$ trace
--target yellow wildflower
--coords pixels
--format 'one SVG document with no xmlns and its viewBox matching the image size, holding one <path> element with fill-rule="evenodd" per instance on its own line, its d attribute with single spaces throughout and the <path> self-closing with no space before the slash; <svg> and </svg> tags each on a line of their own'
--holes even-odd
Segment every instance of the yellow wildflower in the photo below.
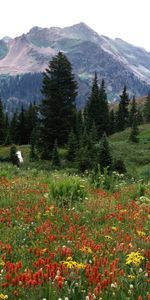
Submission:
<svg viewBox="0 0 150 300">
<path fill-rule="evenodd" d="M 5 295 L 1 293 L 0 295 L 0 299 L 8 299 L 8 295 Z"/>
<path fill-rule="evenodd" d="M 4 262 L 1 257 L 0 260 L 0 266 L 4 266 L 5 263 Z"/>
<path fill-rule="evenodd" d="M 93 253 L 92 249 L 91 248 L 87 246 L 83 246 L 80 250 L 86 254 Z"/>
<path fill-rule="evenodd" d="M 137 231 L 137 234 L 142 237 L 147 235 L 146 234 L 146 233 L 142 231 Z"/>
<path fill-rule="evenodd" d="M 114 239 L 109 235 L 106 235 L 105 238 L 109 240 L 110 240 Z"/>
<path fill-rule="evenodd" d="M 130 280 L 134 280 L 135 278 L 135 276 L 133 275 L 128 275 L 128 279 Z"/>
<path fill-rule="evenodd" d="M 127 255 L 126 264 L 128 265 L 132 264 L 138 266 L 139 266 L 144 259 L 144 257 L 138 252 L 131 252 L 131 253 Z"/>
<path fill-rule="evenodd" d="M 111 228 L 113 231 L 117 231 L 117 227 L 116 226 L 112 226 Z"/>
<path fill-rule="evenodd" d="M 73 261 L 72 257 L 69 257 L 65 260 L 67 261 L 62 261 L 63 264 L 66 265 L 67 268 L 72 269 L 72 268 L 83 269 L 85 268 L 85 265 L 83 263 L 79 263 L 75 261 Z"/>
</svg>

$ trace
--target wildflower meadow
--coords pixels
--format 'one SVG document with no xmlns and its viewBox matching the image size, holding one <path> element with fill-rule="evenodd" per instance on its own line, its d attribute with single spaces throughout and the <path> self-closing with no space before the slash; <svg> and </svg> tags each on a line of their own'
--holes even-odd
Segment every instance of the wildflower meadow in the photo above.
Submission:
<svg viewBox="0 0 150 300">
<path fill-rule="evenodd" d="M 110 190 L 104 189 L 104 178 L 98 186 L 91 181 L 87 175 L 81 177 L 57 171 L 50 172 L 38 171 L 36 169 L 22 170 L 14 166 L 7 165 L 0 168 L 0 295 L 0 299 L 21 300 L 25 299 L 38 300 L 120 300 L 150 300 L 150 235 L 150 183 L 143 185 L 139 182 L 126 182 L 123 178 L 112 186 Z M 101 178 L 96 180 L 100 182 Z"/>
</svg>

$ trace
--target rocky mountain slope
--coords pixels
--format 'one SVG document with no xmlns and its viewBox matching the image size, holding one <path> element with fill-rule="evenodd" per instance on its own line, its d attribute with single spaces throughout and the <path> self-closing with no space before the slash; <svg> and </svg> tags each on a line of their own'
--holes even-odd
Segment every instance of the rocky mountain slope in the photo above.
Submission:
<svg viewBox="0 0 150 300">
<path fill-rule="evenodd" d="M 114 40 L 98 34 L 84 23 L 80 23 L 70 27 L 60 28 L 56 27 L 48 28 L 33 27 L 29 32 L 13 39 L 6 37 L 0 40 L 0 94 L 7 106 L 11 103 L 28 102 L 35 100 L 39 102 L 41 98 L 40 91 L 42 76 L 37 76 L 40 72 L 44 71 L 53 55 L 56 55 L 59 50 L 63 51 L 71 62 L 79 87 L 79 94 L 77 100 L 77 105 L 81 107 L 86 103 L 90 89 L 95 70 L 96 71 L 100 82 L 102 78 L 105 80 L 109 101 L 117 99 L 123 88 L 126 83 L 130 95 L 134 94 L 137 96 L 146 95 L 150 87 L 150 53 L 143 49 L 132 45 L 118 38 Z M 35 86 L 39 86 L 39 94 L 37 87 L 35 95 L 35 90 L 32 86 L 31 82 L 33 79 Z M 21 93 L 25 87 L 26 93 Z M 29 88 L 28 85 L 28 79 L 30 79 Z M 12 86 L 16 86 L 15 90 Z M 36 79 L 38 84 L 35 84 Z M 7 88 L 9 91 L 5 92 Z M 25 86 L 23 85 L 25 81 Z"/>
</svg>

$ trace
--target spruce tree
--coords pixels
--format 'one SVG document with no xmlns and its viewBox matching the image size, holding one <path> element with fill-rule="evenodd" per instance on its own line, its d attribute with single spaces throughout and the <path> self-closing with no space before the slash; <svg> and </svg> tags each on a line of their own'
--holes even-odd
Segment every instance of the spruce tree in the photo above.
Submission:
<svg viewBox="0 0 150 300">
<path fill-rule="evenodd" d="M 137 115 L 137 107 L 135 97 L 135 95 L 132 100 L 131 107 L 129 114 L 129 126 L 132 126 L 134 120 L 136 115 Z"/>
<path fill-rule="evenodd" d="M 87 130 L 91 129 L 93 122 L 94 124 L 95 122 L 96 128 L 99 122 L 99 113 L 100 109 L 99 104 L 99 90 L 97 77 L 97 73 L 95 71 L 95 74 L 92 85 L 91 92 L 91 93 L 88 100 L 87 105 L 85 108 L 84 114 L 85 118 L 85 122 Z"/>
<path fill-rule="evenodd" d="M 78 143 L 77 140 L 76 135 L 75 135 L 73 130 L 72 129 L 69 135 L 68 141 L 68 145 L 67 150 L 68 148 L 67 158 L 70 162 L 74 162 L 75 160 L 78 147 Z"/>
<path fill-rule="evenodd" d="M 75 100 L 77 93 L 77 84 L 74 78 L 72 71 L 72 67 L 69 61 L 65 55 L 60 51 L 50 62 L 48 67 L 44 73 L 43 78 L 43 85 L 42 89 L 43 99 L 40 108 L 40 116 L 39 139 L 39 145 L 43 157 L 47 158 L 51 157 L 53 146 L 57 138 L 58 146 L 62 146 L 67 143 L 69 133 L 73 127 L 75 123 L 75 113 L 76 109 L 75 104 Z"/>
<path fill-rule="evenodd" d="M 94 122 L 97 132 L 98 138 L 99 140 L 102 136 L 104 132 L 109 132 L 109 112 L 107 99 L 107 95 L 106 93 L 104 80 L 102 80 L 100 88 L 99 88 L 98 84 L 97 75 L 95 72 L 95 76 L 93 82 L 90 96 L 84 111 L 85 121 L 85 125 L 88 131 L 90 130 Z"/>
<path fill-rule="evenodd" d="M 6 130 L 5 125 L 5 116 L 3 108 L 3 104 L 1 98 L 0 99 L 0 145 L 4 144 L 5 140 L 5 128 Z"/>
<path fill-rule="evenodd" d="M 55 167 L 60 167 L 60 161 L 57 145 L 57 140 L 55 140 L 53 149 L 52 154 L 52 166 Z"/>
<path fill-rule="evenodd" d="M 20 113 L 18 117 L 18 123 L 17 125 L 18 129 L 17 127 L 19 141 L 18 141 L 20 145 L 24 145 L 28 143 L 29 141 L 28 142 L 27 127 L 27 121 L 25 111 L 23 105 Z"/>
<path fill-rule="evenodd" d="M 104 133 L 100 142 L 100 147 L 98 155 L 98 161 L 100 165 L 101 172 L 103 173 L 105 168 L 107 167 L 109 171 L 111 169 L 112 163 L 112 157 L 109 144 L 106 133 Z"/>
<path fill-rule="evenodd" d="M 18 124 L 19 122 L 18 117 L 18 113 L 16 112 L 15 111 L 10 122 L 10 138 L 12 142 L 12 143 L 17 144 L 19 143 L 19 138 L 20 140 L 18 129 Z"/>
<path fill-rule="evenodd" d="M 98 137 L 101 138 L 103 136 L 104 132 L 107 134 L 109 133 L 109 109 L 108 104 L 106 91 L 104 79 L 103 78 L 100 86 L 99 95 L 99 121 L 97 129 L 98 133 Z"/>
<path fill-rule="evenodd" d="M 31 135 L 30 136 L 30 160 L 33 161 L 37 159 L 36 148 L 36 140 L 37 136 L 36 132 L 36 128 L 35 127 L 32 131 Z"/>
<path fill-rule="evenodd" d="M 149 123 L 150 121 L 150 93 L 149 91 L 144 107 L 144 117 L 146 122 Z"/>
<path fill-rule="evenodd" d="M 139 138 L 138 137 L 139 131 L 137 123 L 136 116 L 135 116 L 133 120 L 132 127 L 131 126 L 131 131 L 130 135 L 129 140 L 134 143 L 138 143 L 139 142 Z"/>
<path fill-rule="evenodd" d="M 125 85 L 122 93 L 120 96 L 120 101 L 118 110 L 117 115 L 117 131 L 123 131 L 126 127 L 127 129 L 127 127 L 129 123 L 129 114 L 128 109 L 129 101 L 129 97 L 127 93 L 127 89 Z"/>
<path fill-rule="evenodd" d="M 115 117 L 114 110 L 112 109 L 109 114 L 109 134 L 113 134 L 115 131 Z"/>
<path fill-rule="evenodd" d="M 17 154 L 16 156 L 17 149 L 15 145 L 13 144 L 10 149 L 10 161 L 14 164 L 12 165 L 17 165 L 19 168 L 19 160 Z"/>
<path fill-rule="evenodd" d="M 25 116 L 26 114 L 26 122 L 27 138 L 28 142 L 30 142 L 30 138 L 34 130 L 36 130 L 38 121 L 37 113 L 38 109 L 36 105 L 31 103 L 30 103 L 29 107 L 26 111 Z"/>
</svg>

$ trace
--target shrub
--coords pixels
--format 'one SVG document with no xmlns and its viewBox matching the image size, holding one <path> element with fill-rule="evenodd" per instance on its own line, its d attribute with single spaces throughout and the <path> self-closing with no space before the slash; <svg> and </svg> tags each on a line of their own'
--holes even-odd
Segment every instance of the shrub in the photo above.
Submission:
<svg viewBox="0 0 150 300">
<path fill-rule="evenodd" d="M 81 181 L 77 180 L 79 179 L 73 178 L 67 177 L 69 178 L 64 178 L 56 182 L 57 181 L 52 181 L 50 184 L 50 194 L 52 198 L 56 203 L 58 206 L 63 207 L 70 207 L 76 203 L 76 202 L 81 201 L 85 199 L 87 195 L 87 193 L 84 186 Z"/>
</svg>

